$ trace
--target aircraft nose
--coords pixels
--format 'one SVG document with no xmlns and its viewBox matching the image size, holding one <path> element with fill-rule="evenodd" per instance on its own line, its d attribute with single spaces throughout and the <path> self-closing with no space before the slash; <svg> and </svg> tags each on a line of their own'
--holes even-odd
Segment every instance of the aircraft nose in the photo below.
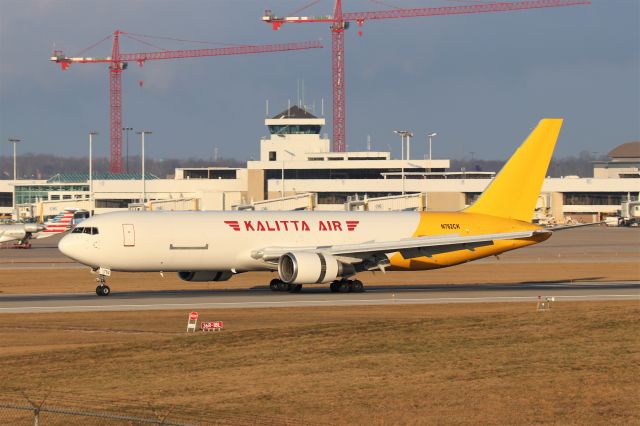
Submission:
<svg viewBox="0 0 640 426">
<path fill-rule="evenodd" d="M 66 235 L 59 241 L 58 248 L 65 256 L 75 259 L 75 255 L 77 251 L 78 243 L 77 239 L 75 235 Z"/>
</svg>

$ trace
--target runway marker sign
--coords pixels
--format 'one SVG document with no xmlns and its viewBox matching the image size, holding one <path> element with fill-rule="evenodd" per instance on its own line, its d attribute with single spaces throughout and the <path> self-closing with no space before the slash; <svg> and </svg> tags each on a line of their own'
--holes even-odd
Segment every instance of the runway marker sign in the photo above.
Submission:
<svg viewBox="0 0 640 426">
<path fill-rule="evenodd" d="M 196 312 L 191 312 L 188 318 L 187 331 L 188 333 L 191 328 L 195 333 L 198 317 L 198 313 Z"/>
<path fill-rule="evenodd" d="M 203 332 L 210 331 L 221 331 L 223 327 L 223 321 L 213 321 L 209 322 L 201 322 L 200 327 Z"/>
</svg>

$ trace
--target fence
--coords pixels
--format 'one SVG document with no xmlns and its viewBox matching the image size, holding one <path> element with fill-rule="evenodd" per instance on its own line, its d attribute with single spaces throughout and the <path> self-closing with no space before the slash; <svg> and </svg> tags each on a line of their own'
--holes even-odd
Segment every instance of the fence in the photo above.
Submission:
<svg viewBox="0 0 640 426">
<path fill-rule="evenodd" d="M 253 202 L 249 204 L 232 206 L 234 210 L 278 210 L 282 211 L 299 210 L 314 210 L 317 204 L 317 193 L 302 193 L 280 198 Z"/>
<path fill-rule="evenodd" d="M 147 401 L 136 401 L 105 397 L 84 395 L 79 397 L 49 392 L 43 397 L 35 398 L 23 392 L 13 390 L 0 393 L 0 425 L 25 426 L 29 425 L 42 426 L 64 426 L 72 424 L 78 424 L 90 426 L 105 425 L 145 425 L 180 426 L 203 425 L 313 425 L 302 418 L 293 419 L 289 418 L 261 416 L 223 412 L 219 411 L 213 406 L 202 409 L 186 406 L 173 405 L 168 407 L 160 407 Z"/>
<path fill-rule="evenodd" d="M 0 403 L 0 423 L 5 424 L 20 425 L 32 424 L 36 426 L 45 425 L 58 425 L 77 424 L 90 425 L 121 424 L 144 425 L 188 426 L 196 423 L 187 423 L 177 422 L 163 418 L 148 418 L 118 414 L 101 412 L 96 412 L 64 408 L 44 406 L 30 406 L 4 403 Z"/>
<path fill-rule="evenodd" d="M 392 211 L 411 210 L 422 211 L 426 210 L 426 193 L 410 193 L 410 194 L 390 196 L 370 198 L 365 195 L 363 198 L 355 197 L 350 197 L 345 204 L 345 210 L 350 211 L 358 210 L 373 211 Z"/>
</svg>

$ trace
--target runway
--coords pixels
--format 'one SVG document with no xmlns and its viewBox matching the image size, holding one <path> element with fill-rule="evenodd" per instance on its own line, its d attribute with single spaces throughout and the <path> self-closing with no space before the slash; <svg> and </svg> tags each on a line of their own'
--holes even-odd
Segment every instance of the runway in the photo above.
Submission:
<svg viewBox="0 0 640 426">
<path fill-rule="evenodd" d="M 264 289 L 236 290 L 185 290 L 175 291 L 113 292 L 109 297 L 99 297 L 92 293 L 17 295 L 0 296 L 0 313 L 78 312 L 99 311 L 120 311 L 190 309 L 272 308 L 277 307 L 346 306 L 410 304 L 488 303 L 493 302 L 535 302 L 540 297 L 554 297 L 556 301 L 640 300 L 640 282 L 618 282 L 614 283 L 588 282 L 573 283 L 558 282 L 554 283 L 532 283 L 513 285 L 468 285 L 389 287 L 373 287 L 362 293 L 331 293 L 325 288 L 308 288 L 299 293 L 274 292 Z"/>
</svg>

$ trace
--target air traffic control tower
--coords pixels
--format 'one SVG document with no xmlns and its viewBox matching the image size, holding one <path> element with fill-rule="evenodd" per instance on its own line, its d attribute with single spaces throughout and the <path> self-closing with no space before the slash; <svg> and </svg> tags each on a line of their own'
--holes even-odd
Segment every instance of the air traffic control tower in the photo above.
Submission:
<svg viewBox="0 0 640 426">
<path fill-rule="evenodd" d="M 413 173 L 443 173 L 449 166 L 449 160 L 410 159 L 408 155 L 402 159 L 392 159 L 389 151 L 358 151 L 332 152 L 330 140 L 326 134 L 321 134 L 326 119 L 317 117 L 298 105 L 294 105 L 270 118 L 264 120 L 270 134 L 260 140 L 260 160 L 248 162 L 248 198 L 254 201 L 277 198 L 304 192 L 318 192 L 321 202 L 343 203 L 349 195 L 354 194 L 352 182 L 374 182 L 383 179 L 398 179 L 401 173 L 409 176 Z M 378 193 L 373 185 L 367 192 L 373 194 Z M 382 191 L 381 195 L 387 195 L 389 191 Z M 399 193 L 401 185 L 396 185 Z"/>
</svg>

